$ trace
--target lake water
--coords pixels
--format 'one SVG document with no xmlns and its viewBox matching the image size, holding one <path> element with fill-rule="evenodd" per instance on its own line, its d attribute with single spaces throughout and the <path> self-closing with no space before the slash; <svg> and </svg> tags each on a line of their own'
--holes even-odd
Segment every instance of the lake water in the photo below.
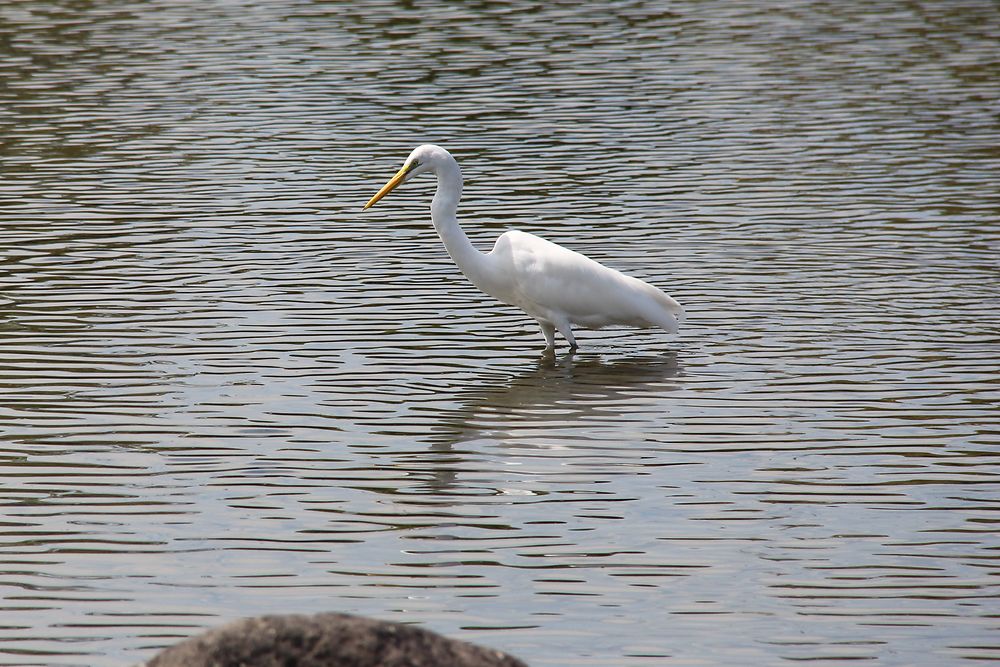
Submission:
<svg viewBox="0 0 1000 667">
<path fill-rule="evenodd" d="M 25 0 L 0 7 L 0 664 L 116 666 L 141 662 L 163 646 L 233 618 L 264 613 L 342 611 L 407 622 L 508 651 L 535 665 L 973 665 L 1000 659 L 1000 187 L 1000 8 L 994 0 L 515 3 Z M 359 210 L 417 144 L 430 140 L 450 148 L 462 165 L 467 184 L 460 214 L 472 239 L 484 249 L 507 227 L 534 232 L 663 287 L 689 311 L 680 335 L 620 329 L 578 333 L 580 351 L 546 358 L 535 322 L 477 292 L 453 266 L 429 224 L 430 179 L 409 183 L 366 214 Z"/>
</svg>

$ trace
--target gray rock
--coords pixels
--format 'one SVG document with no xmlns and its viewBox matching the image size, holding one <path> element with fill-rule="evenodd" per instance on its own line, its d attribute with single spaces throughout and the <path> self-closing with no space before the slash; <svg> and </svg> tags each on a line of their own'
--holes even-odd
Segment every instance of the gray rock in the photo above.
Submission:
<svg viewBox="0 0 1000 667">
<path fill-rule="evenodd" d="M 206 632 L 163 650 L 147 663 L 147 667 L 527 667 L 523 662 L 504 653 L 446 637 L 418 627 L 337 613 L 323 613 L 315 615 L 281 615 L 244 619 Z"/>
</svg>

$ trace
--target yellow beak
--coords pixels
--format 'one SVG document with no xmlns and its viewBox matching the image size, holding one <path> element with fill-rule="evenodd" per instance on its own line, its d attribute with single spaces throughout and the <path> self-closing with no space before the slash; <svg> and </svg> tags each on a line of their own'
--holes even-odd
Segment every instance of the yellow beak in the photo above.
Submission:
<svg viewBox="0 0 1000 667">
<path fill-rule="evenodd" d="M 400 185 L 407 174 L 413 168 L 414 163 L 402 166 L 402 168 L 364 205 L 363 210 L 367 210 L 399 185 Z"/>
</svg>

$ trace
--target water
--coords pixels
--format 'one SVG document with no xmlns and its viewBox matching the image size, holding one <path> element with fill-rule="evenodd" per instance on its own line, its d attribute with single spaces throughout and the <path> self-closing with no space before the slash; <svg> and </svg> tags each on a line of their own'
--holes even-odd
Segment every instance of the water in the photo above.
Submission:
<svg viewBox="0 0 1000 667">
<path fill-rule="evenodd" d="M 814 1 L 541 3 L 106 2 L 28 1 L 0 5 L 0 472 L 0 665 L 114 665 L 133 664 L 182 637 L 246 614 L 337 610 L 405 621 L 512 652 L 534 665 L 779 665 L 798 664 L 961 665 L 999 659 L 997 560 L 1000 327 L 1000 106 L 1000 10 L 990 1 L 836 3 Z M 428 225 L 430 182 L 409 184 L 363 215 L 359 209 L 419 142 L 449 146 L 467 175 L 461 215 L 473 240 L 485 249 L 508 226 L 533 231 L 662 286 L 689 309 L 680 337 L 618 329 L 579 333 L 580 352 L 547 359 L 535 323 L 475 291 L 454 268 Z"/>
</svg>

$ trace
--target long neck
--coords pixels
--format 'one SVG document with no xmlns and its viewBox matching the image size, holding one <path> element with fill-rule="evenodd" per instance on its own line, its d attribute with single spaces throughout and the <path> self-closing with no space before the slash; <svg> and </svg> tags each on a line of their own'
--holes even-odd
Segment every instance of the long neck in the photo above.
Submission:
<svg viewBox="0 0 1000 667">
<path fill-rule="evenodd" d="M 460 269 L 473 283 L 482 288 L 484 280 L 488 280 L 487 271 L 487 256 L 475 248 L 458 223 L 456 213 L 462 190 L 462 178 L 459 166 L 453 159 L 437 167 L 438 186 L 431 205 L 431 213 L 434 227 L 444 244 L 450 256 Z"/>
</svg>

